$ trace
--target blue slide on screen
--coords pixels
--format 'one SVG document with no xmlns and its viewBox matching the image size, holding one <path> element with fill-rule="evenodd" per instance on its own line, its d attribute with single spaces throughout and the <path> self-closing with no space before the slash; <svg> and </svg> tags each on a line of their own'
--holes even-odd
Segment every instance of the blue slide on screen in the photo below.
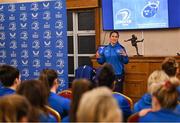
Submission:
<svg viewBox="0 0 180 123">
<path fill-rule="evenodd" d="M 168 1 L 166 0 L 113 0 L 112 3 L 113 13 L 113 17 L 114 29 L 133 29 L 152 28 L 168 28 L 168 23 L 169 25 L 168 18 Z"/>
</svg>

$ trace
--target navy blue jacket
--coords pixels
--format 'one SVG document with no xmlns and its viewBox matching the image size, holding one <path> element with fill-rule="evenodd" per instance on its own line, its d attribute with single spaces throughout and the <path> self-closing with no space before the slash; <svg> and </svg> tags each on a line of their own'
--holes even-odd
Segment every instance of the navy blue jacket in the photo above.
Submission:
<svg viewBox="0 0 180 123">
<path fill-rule="evenodd" d="M 124 74 L 124 64 L 126 64 L 130 61 L 129 60 L 128 56 L 124 56 L 120 54 L 123 49 L 126 52 L 124 47 L 117 42 L 113 47 L 111 44 L 110 44 L 104 47 L 103 51 L 102 52 L 102 53 L 98 59 L 97 57 L 97 61 L 99 64 L 108 63 L 112 65 L 116 75 L 120 75 Z"/>
</svg>

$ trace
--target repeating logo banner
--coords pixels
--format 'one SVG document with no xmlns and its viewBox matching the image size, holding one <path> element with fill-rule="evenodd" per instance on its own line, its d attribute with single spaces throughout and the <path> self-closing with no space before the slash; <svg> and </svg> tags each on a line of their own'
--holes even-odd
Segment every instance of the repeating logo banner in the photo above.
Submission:
<svg viewBox="0 0 180 123">
<path fill-rule="evenodd" d="M 61 83 L 58 91 L 68 88 L 68 78 L 67 41 L 67 37 L 66 33 L 67 29 L 66 18 L 66 4 L 65 0 L 50 0 L 50 1 L 26 3 L 14 3 L 0 4 L 0 64 L 9 64 L 18 68 L 21 70 L 21 75 L 23 80 L 34 79 L 38 78 L 40 71 L 45 68 L 49 68 L 57 70 L 59 77 L 60 83 Z"/>
</svg>

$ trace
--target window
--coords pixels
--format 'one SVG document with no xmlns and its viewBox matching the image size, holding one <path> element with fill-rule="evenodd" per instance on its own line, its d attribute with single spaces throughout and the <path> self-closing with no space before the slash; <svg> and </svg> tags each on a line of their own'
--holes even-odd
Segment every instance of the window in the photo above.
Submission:
<svg viewBox="0 0 180 123">
<path fill-rule="evenodd" d="M 88 10 L 76 10 L 78 11 L 68 10 L 67 13 L 67 22 L 68 28 L 67 26 L 68 32 L 68 62 L 69 72 L 68 77 L 69 75 L 69 81 L 73 80 L 73 79 L 75 75 L 75 69 L 82 65 L 92 65 L 90 57 L 91 57 L 95 54 L 96 50 L 96 29 L 95 25 L 96 21 L 95 16 L 96 18 L 96 13 L 95 9 L 90 9 Z"/>
</svg>

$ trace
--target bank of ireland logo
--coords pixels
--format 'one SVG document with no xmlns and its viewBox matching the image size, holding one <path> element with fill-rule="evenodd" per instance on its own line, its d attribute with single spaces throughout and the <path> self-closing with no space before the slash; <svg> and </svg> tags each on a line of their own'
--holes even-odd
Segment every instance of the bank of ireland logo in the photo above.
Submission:
<svg viewBox="0 0 180 123">
<path fill-rule="evenodd" d="M 48 60 L 46 61 L 45 62 L 45 66 L 47 67 L 51 67 L 52 65 L 52 63 Z"/>
<path fill-rule="evenodd" d="M 50 30 L 46 30 L 43 35 L 44 39 L 50 39 L 51 37 L 51 31 Z"/>
<path fill-rule="evenodd" d="M 25 69 L 22 69 L 21 74 L 21 76 L 25 77 L 29 77 L 29 70 L 27 68 L 23 68 Z"/>
<path fill-rule="evenodd" d="M 12 49 L 17 49 L 17 42 L 14 40 L 10 42 L 9 47 Z"/>
<path fill-rule="evenodd" d="M 5 50 L 0 50 L 0 58 L 4 58 L 2 59 L 6 58 L 6 54 Z"/>
<path fill-rule="evenodd" d="M 45 29 L 50 28 L 50 25 L 47 21 L 43 26 Z"/>
<path fill-rule="evenodd" d="M 11 22 L 10 24 L 9 22 L 9 30 L 14 31 L 16 30 L 16 23 L 15 22 Z"/>
<path fill-rule="evenodd" d="M 148 1 L 148 4 L 144 6 L 144 7 L 141 12 L 141 14 L 142 16 L 147 18 L 154 17 L 156 15 L 159 8 L 160 1 L 151 1 L 153 2 Z"/>
<path fill-rule="evenodd" d="M 51 16 L 50 11 L 45 11 L 43 14 L 43 19 L 46 20 L 50 20 L 51 18 Z"/>
<path fill-rule="evenodd" d="M 33 75 L 35 76 L 39 76 L 40 74 L 41 73 L 37 70 L 36 69 L 34 73 L 33 71 Z"/>
<path fill-rule="evenodd" d="M 56 52 L 56 57 L 63 57 L 64 54 L 60 51 Z"/>
<path fill-rule="evenodd" d="M 21 44 L 21 48 L 28 48 L 28 44 L 26 42 L 22 42 Z"/>
<path fill-rule="evenodd" d="M 33 50 L 33 57 L 39 57 L 39 55 L 40 51 L 37 51 Z"/>
<path fill-rule="evenodd" d="M 57 22 L 56 20 L 55 27 L 57 29 L 62 29 L 63 27 L 63 21 L 59 20 Z"/>
<path fill-rule="evenodd" d="M 0 30 L 4 30 L 5 29 L 3 25 L 4 24 L 0 24 Z"/>
<path fill-rule="evenodd" d="M 64 69 L 64 60 L 62 59 L 58 59 L 56 62 L 56 67 L 58 67 L 62 69 L 63 67 Z"/>
<path fill-rule="evenodd" d="M 63 41 L 60 39 L 56 41 L 56 48 L 62 49 L 64 46 Z"/>
<path fill-rule="evenodd" d="M 20 9 L 21 11 L 25 11 L 26 10 L 26 6 L 23 4 L 21 4 Z"/>
<path fill-rule="evenodd" d="M 10 62 L 11 65 L 15 67 L 17 67 L 18 63 L 17 59 L 12 59 Z"/>
<path fill-rule="evenodd" d="M 28 38 L 28 34 L 27 31 L 24 31 L 20 33 L 20 39 L 25 40 L 29 39 Z"/>
<path fill-rule="evenodd" d="M 62 37 L 63 33 L 63 31 L 56 31 L 56 37 L 58 38 Z"/>
<path fill-rule="evenodd" d="M 27 19 L 27 13 L 23 12 L 24 13 L 20 13 L 19 20 L 24 21 L 28 20 Z"/>
<path fill-rule="evenodd" d="M 45 47 L 51 47 L 51 41 L 48 40 L 47 42 L 45 39 L 44 43 Z"/>
<path fill-rule="evenodd" d="M 26 59 L 27 58 L 29 57 L 28 50 L 22 50 L 21 53 L 21 57 Z"/>
<path fill-rule="evenodd" d="M 0 11 L 3 11 L 4 10 L 4 6 L 2 5 L 0 5 Z"/>
<path fill-rule="evenodd" d="M 124 26 L 130 25 L 129 24 L 133 21 L 129 18 L 131 17 L 131 11 L 129 9 L 123 8 L 125 9 L 121 9 L 118 11 L 117 12 L 115 15 L 115 21 L 116 19 L 115 24 L 120 24 Z"/>
<path fill-rule="evenodd" d="M 15 12 L 16 11 L 15 4 L 9 4 L 8 7 L 8 11 L 13 12 Z"/>
<path fill-rule="evenodd" d="M 46 2 L 43 2 L 43 9 L 49 9 L 50 3 L 48 2 L 44 3 Z"/>
<path fill-rule="evenodd" d="M 33 67 L 38 68 L 41 66 L 40 61 L 39 59 L 34 59 L 33 62 Z"/>
<path fill-rule="evenodd" d="M 0 13 L 0 22 L 4 22 L 5 18 L 4 14 L 2 13 Z"/>
<path fill-rule="evenodd" d="M 62 1 L 61 0 L 57 0 L 55 3 L 55 9 L 62 9 L 63 7 Z"/>
<path fill-rule="evenodd" d="M 48 49 L 44 51 L 44 57 L 49 59 L 52 58 L 52 51 Z"/>
<path fill-rule="evenodd" d="M 39 34 L 37 32 L 33 32 L 32 37 L 32 38 L 36 38 L 35 39 L 39 38 Z"/>
<path fill-rule="evenodd" d="M 37 13 L 31 13 L 32 17 L 32 19 L 38 19 L 38 15 L 40 14 Z"/>
<path fill-rule="evenodd" d="M 9 33 L 10 39 L 15 39 L 16 37 L 16 32 L 11 32 Z"/>
<path fill-rule="evenodd" d="M 0 40 L 5 40 L 5 33 L 4 32 L 0 32 Z"/>
<path fill-rule="evenodd" d="M 0 48 L 5 48 L 5 42 L 0 42 Z"/>
<path fill-rule="evenodd" d="M 55 15 L 55 18 L 59 19 L 62 18 L 63 15 L 59 12 L 58 11 Z"/>
<path fill-rule="evenodd" d="M 9 16 L 9 20 L 13 21 L 17 19 L 16 18 L 15 15 L 12 14 Z"/>
<path fill-rule="evenodd" d="M 33 22 L 31 25 L 31 29 L 36 30 L 40 29 L 39 28 L 39 22 L 37 21 Z"/>
<path fill-rule="evenodd" d="M 32 3 L 31 5 L 31 9 L 32 11 L 36 11 L 40 8 L 38 8 L 38 3 Z"/>
<path fill-rule="evenodd" d="M 40 48 L 40 44 L 39 40 L 34 40 L 32 43 L 32 48 L 37 49 L 39 49 Z"/>
<path fill-rule="evenodd" d="M 10 54 L 11 57 L 14 58 L 12 57 L 16 58 L 16 56 L 17 56 L 15 51 L 12 51 Z"/>
</svg>

